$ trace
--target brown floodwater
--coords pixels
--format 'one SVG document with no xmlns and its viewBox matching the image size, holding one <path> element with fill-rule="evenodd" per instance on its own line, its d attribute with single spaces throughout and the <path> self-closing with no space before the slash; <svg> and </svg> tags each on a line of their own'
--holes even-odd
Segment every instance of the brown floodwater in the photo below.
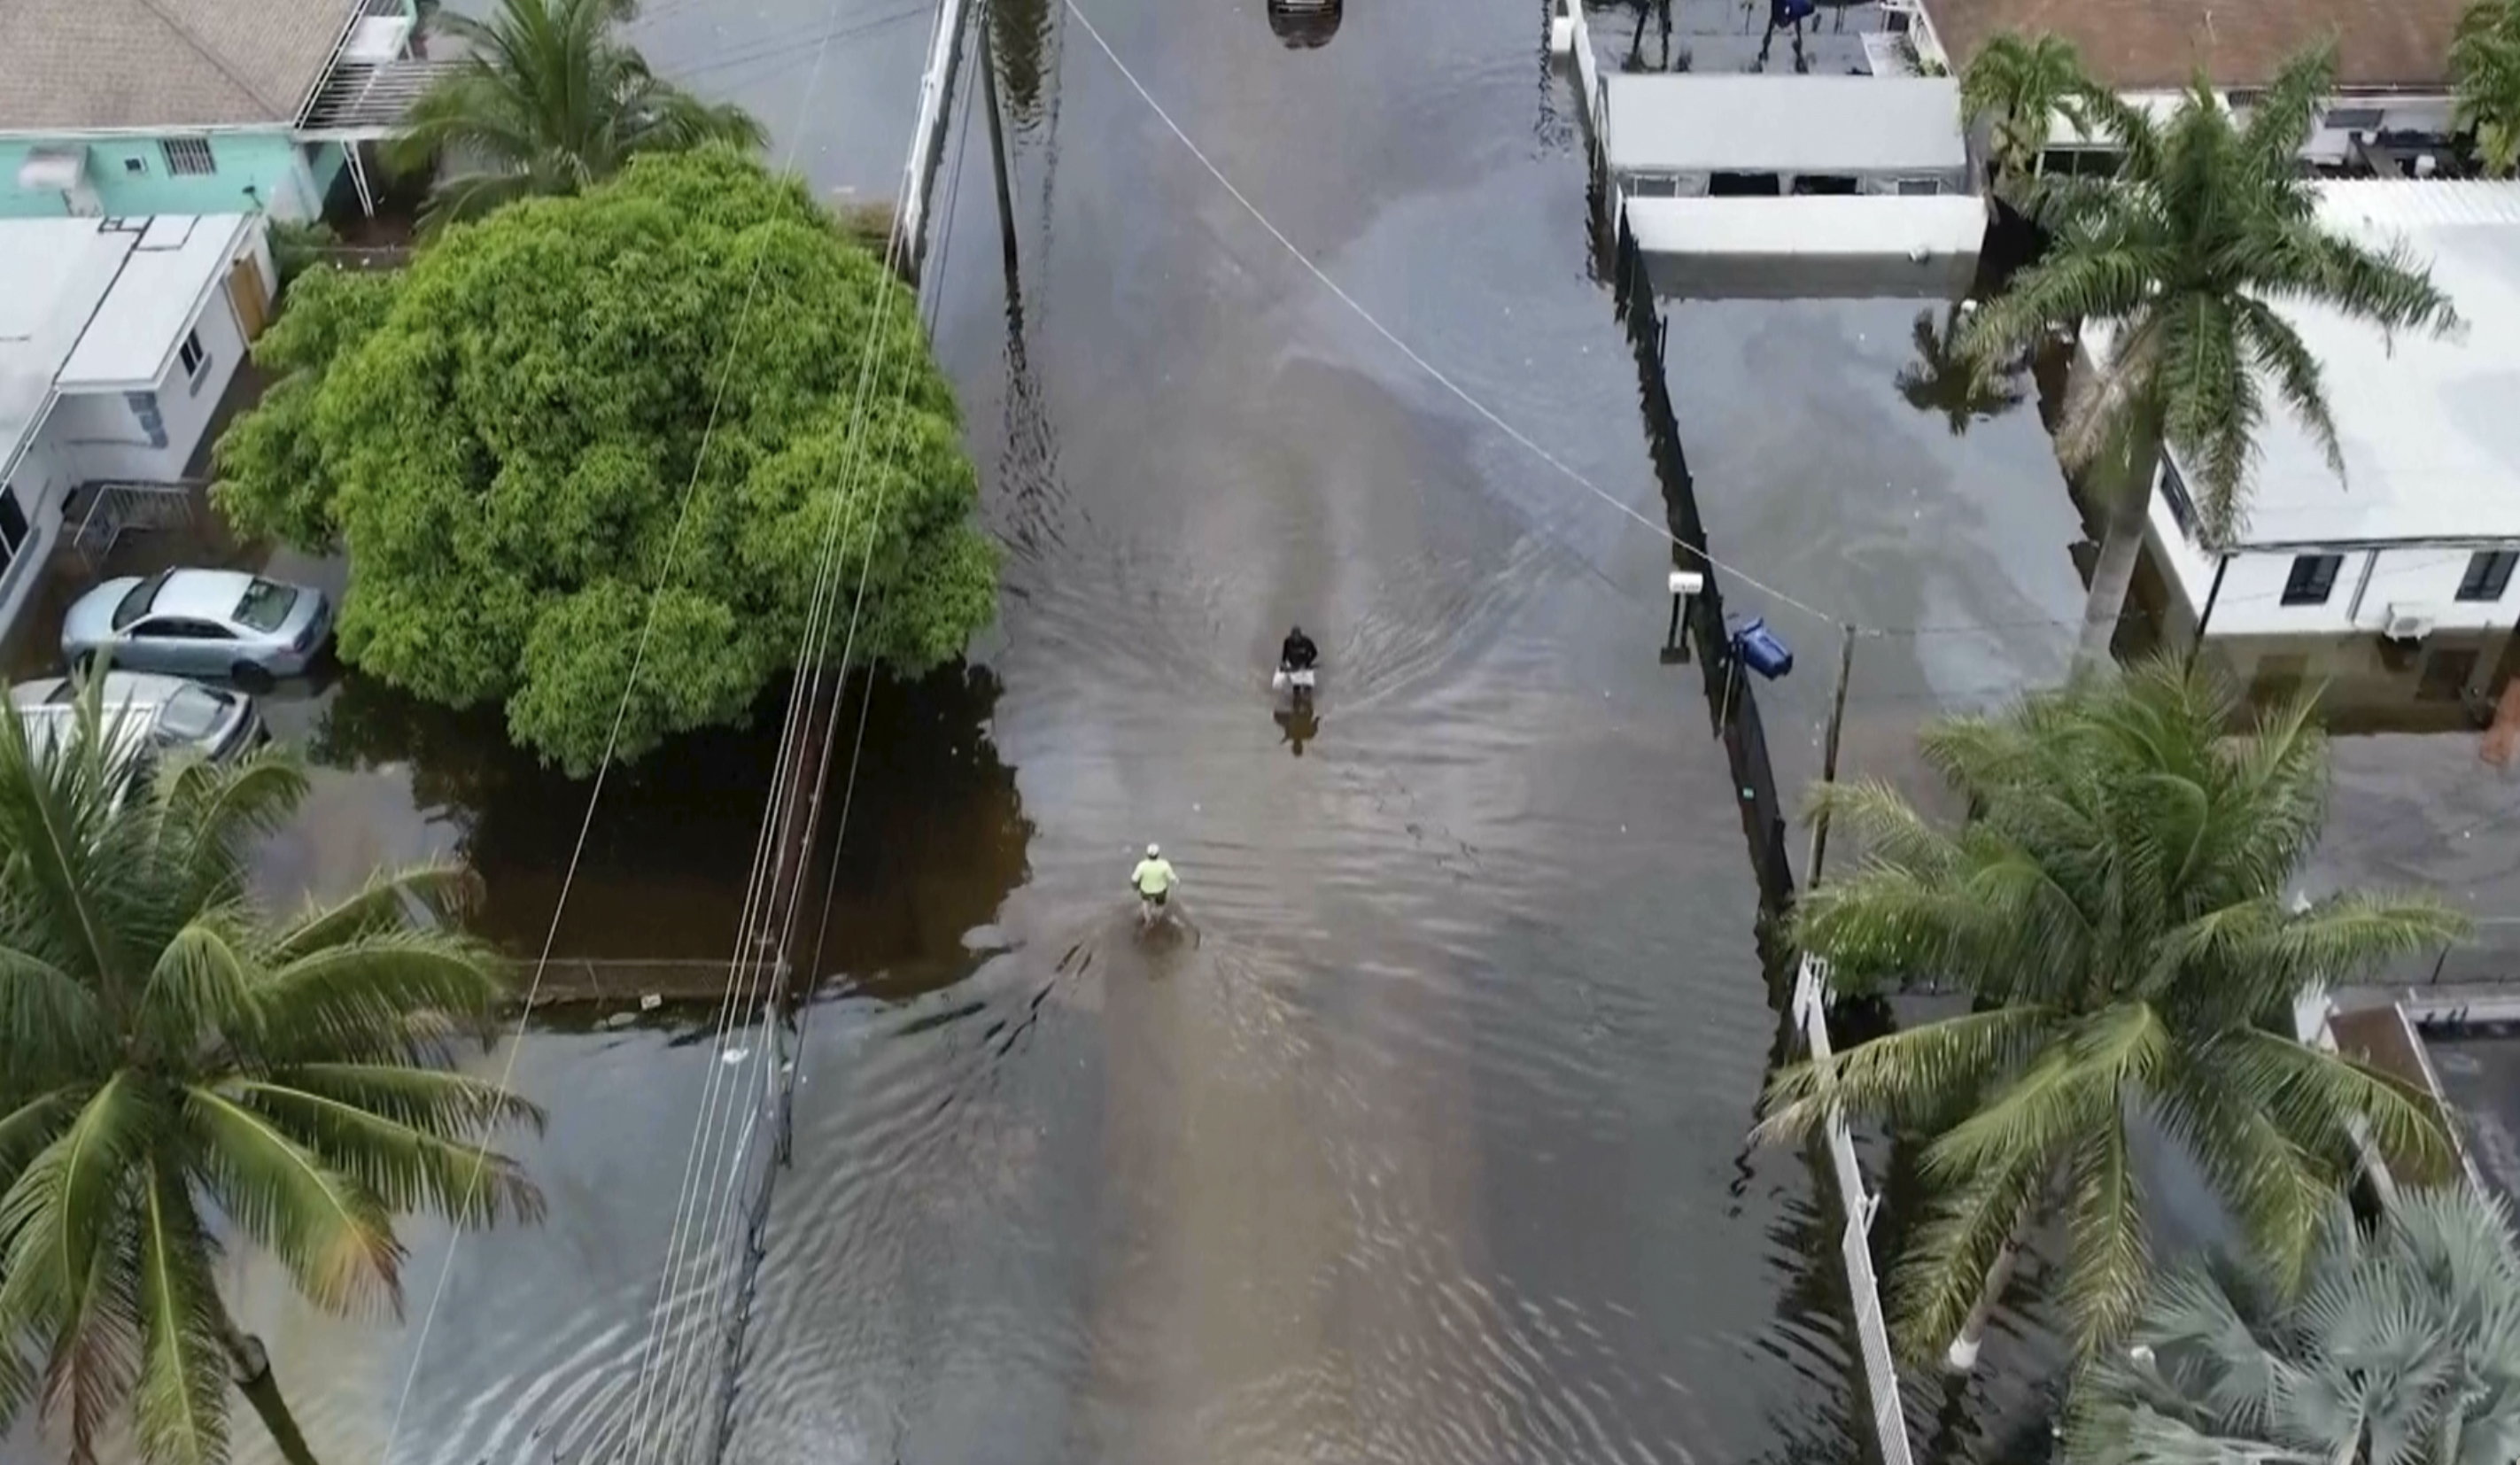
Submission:
<svg viewBox="0 0 2520 1465">
<path fill-rule="evenodd" d="M 856 786 L 795 1089 L 794 1163 L 776 1188 L 727 1459 L 745 1461 L 1693 1461 L 1857 1456 L 1835 1223 L 1804 1156 L 1743 1145 L 1775 1043 L 1737 798 L 1694 669 L 1660 664 L 1669 547 L 1502 437 L 1345 310 L 1214 183 L 1056 5 L 998 0 L 1008 218 L 985 116 L 955 125 L 927 279 L 1006 571 L 1000 622 L 965 670 L 874 689 Z M 1588 236 L 1581 136 L 1544 58 L 1545 6 L 1349 0 L 1328 43 L 1290 49 L 1259 1 L 1084 0 L 1095 24 L 1252 201 L 1404 340 L 1612 496 L 1659 517 L 1634 363 Z M 762 1081 L 759 1035 L 670 1009 L 620 1027 L 564 1019 L 490 1058 L 553 1110 L 549 1134 L 519 1144 L 552 1202 L 545 1225 L 463 1240 L 418 1226 L 404 1325 L 311 1319 L 248 1258 L 229 1277 L 326 1456 L 419 1464 L 702 1458 L 720 1396 L 717 1300 L 666 1265 L 695 1237 L 723 1257 L 742 1219 L 720 1171 Z M 494 715 L 430 710 L 353 678 L 272 709 L 323 765 L 311 815 L 265 861 L 276 887 L 338 888 L 377 861 L 458 854 L 482 872 L 487 932 L 521 953 L 540 946 L 585 812 L 585 791 L 505 748 Z M 768 728 L 692 739 L 614 779 L 597 812 L 557 940 L 571 955 L 728 957 L 774 755 Z M 640 25 L 654 63 L 756 107 L 818 184 L 882 192 L 905 126 L 926 25 L 863 0 L 799 123 L 814 0 L 659 0 Z M 1140 942 L 1121 880 L 1149 839 L 1184 872 L 1181 939 Z M 1283 719 L 1265 684 L 1277 638 L 1299 620 L 1324 647 L 1317 718 Z"/>
</svg>

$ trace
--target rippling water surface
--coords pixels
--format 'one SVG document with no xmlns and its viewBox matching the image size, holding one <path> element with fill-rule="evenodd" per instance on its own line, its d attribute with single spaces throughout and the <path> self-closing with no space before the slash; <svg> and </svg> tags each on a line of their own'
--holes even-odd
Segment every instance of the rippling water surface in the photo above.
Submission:
<svg viewBox="0 0 2520 1465">
<path fill-rule="evenodd" d="M 878 692 L 825 963 L 843 979 L 806 1026 L 791 1169 L 778 1186 L 728 1458 L 742 1461 L 1702 1461 L 1853 1457 L 1834 1218 L 1817 1211 L 1805 1158 L 1741 1144 L 1774 1044 L 1736 799 L 1694 669 L 1659 666 L 1668 547 L 1496 431 L 1346 311 L 1203 171 L 1063 13 L 1041 0 L 999 0 L 1009 219 L 1001 220 L 985 116 L 948 154 L 930 286 L 1006 569 L 1002 623 L 969 675 Z M 1285 235 L 1430 361 L 1617 499 L 1659 519 L 1631 358 L 1586 235 L 1582 147 L 1544 63 L 1541 4 L 1352 0 L 1328 45 L 1289 48 L 1255 1 L 1085 0 L 1110 44 Z M 533 1034 L 516 1068 L 554 1122 L 524 1152 L 551 1196 L 545 1226 L 466 1239 L 430 1329 L 391 1459 L 416 1465 L 602 1459 L 620 1446 L 649 1350 L 690 1348 L 679 1387 L 713 1400 L 715 1316 L 657 1295 L 703 1095 L 761 1076 L 699 1021 Z M 323 719 L 337 835 L 284 849 L 312 877 L 351 849 L 454 848 L 483 866 L 503 939 L 537 940 L 580 809 L 569 791 L 415 709 L 340 695 Z M 738 737 L 608 794 L 564 932 L 571 948 L 632 955 L 727 953 L 769 752 Z M 420 1331 L 308 1320 L 249 1266 L 233 1279 L 329 1458 L 378 1458 Z M 653 60 L 673 72 L 675 28 L 702 26 L 720 61 L 812 23 L 805 0 L 743 8 L 680 2 L 648 22 Z M 1136 939 L 1121 879 L 1146 841 L 1160 839 L 1187 878 L 1177 940 Z M 1325 648 L 1318 719 L 1277 716 L 1265 681 L 1277 638 L 1295 620 Z M 865 51 L 840 71 L 833 115 L 891 114 L 866 92 L 917 82 Z M 413 1325 L 446 1267 L 443 1237 L 414 1232 Z M 855 182 L 817 121 L 807 164 L 824 183 Z M 698 1459 L 689 1439 L 654 1435 L 616 1458 Z M 374 837 L 364 788 L 423 834 Z M 781 127 L 791 71 L 746 96 Z"/>
</svg>

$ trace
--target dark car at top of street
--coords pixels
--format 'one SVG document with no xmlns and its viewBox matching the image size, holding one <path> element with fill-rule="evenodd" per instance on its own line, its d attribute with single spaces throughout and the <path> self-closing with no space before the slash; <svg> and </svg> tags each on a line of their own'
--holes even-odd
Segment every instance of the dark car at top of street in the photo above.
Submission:
<svg viewBox="0 0 2520 1465">
<path fill-rule="evenodd" d="M 248 684 L 304 674 L 323 649 L 332 630 L 332 607 L 321 592 L 232 570 L 179 568 L 141 578 L 126 577 L 108 581 L 81 597 L 68 610 L 63 633 L 63 653 L 74 666 L 103 651 L 116 668 L 229 679 Z"/>
</svg>

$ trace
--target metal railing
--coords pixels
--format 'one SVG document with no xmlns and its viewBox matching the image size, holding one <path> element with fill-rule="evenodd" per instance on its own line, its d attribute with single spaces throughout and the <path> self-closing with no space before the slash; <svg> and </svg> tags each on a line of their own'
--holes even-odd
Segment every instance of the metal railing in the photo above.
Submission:
<svg viewBox="0 0 2520 1465">
<path fill-rule="evenodd" d="M 126 530 L 187 529 L 198 521 L 200 497 L 207 485 L 195 479 L 169 482 L 98 482 L 82 486 L 88 503 L 70 542 L 92 574 L 101 572 L 105 558 Z"/>
</svg>

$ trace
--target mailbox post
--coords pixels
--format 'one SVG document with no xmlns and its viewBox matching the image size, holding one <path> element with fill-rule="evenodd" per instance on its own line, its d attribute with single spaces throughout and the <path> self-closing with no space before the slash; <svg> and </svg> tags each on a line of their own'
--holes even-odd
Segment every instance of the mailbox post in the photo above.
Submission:
<svg viewBox="0 0 2520 1465">
<path fill-rule="evenodd" d="M 1668 586 L 1672 599 L 1671 613 L 1665 647 L 1661 648 L 1660 659 L 1665 665 L 1687 663 L 1689 651 L 1683 631 L 1689 603 L 1704 589 L 1704 576 L 1696 571 L 1675 569 L 1669 573 Z"/>
</svg>

